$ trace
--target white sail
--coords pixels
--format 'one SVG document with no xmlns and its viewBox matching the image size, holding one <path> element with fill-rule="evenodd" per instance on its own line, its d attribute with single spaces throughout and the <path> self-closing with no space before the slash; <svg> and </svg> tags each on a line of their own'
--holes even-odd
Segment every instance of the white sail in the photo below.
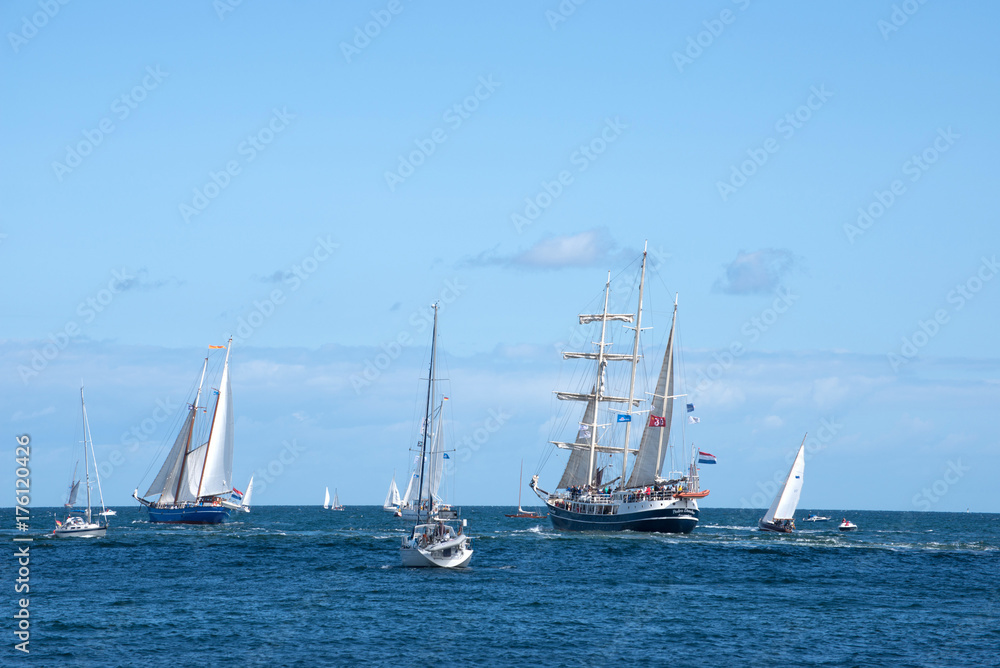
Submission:
<svg viewBox="0 0 1000 668">
<path fill-rule="evenodd" d="M 784 483 L 778 492 L 763 519 L 764 522 L 769 523 L 778 520 L 793 519 L 796 508 L 801 494 L 804 476 L 804 441 L 799 449 Z"/>
<path fill-rule="evenodd" d="M 596 401 L 592 398 L 588 403 L 576 439 L 576 444 L 582 446 L 588 446 L 587 449 L 580 448 L 571 450 L 569 460 L 557 487 L 563 489 L 573 486 L 583 486 L 588 484 L 588 475 L 590 459 L 589 446 L 591 439 L 591 430 L 595 420 Z"/>
<path fill-rule="evenodd" d="M 339 493 L 338 495 L 336 488 L 335 491 L 333 503 L 332 508 L 340 508 L 339 497 Z"/>
<path fill-rule="evenodd" d="M 206 443 L 191 451 L 186 456 L 184 466 L 184 477 L 178 497 L 173 501 L 177 502 L 192 502 L 197 500 L 199 496 L 199 486 L 202 476 L 208 443 Z"/>
<path fill-rule="evenodd" d="M 72 506 L 76 503 L 80 482 L 79 480 L 75 480 L 72 485 L 70 490 L 69 497 L 66 503 L 67 506 Z"/>
<path fill-rule="evenodd" d="M 676 321 L 676 304 L 671 329 L 663 361 L 651 403 L 650 416 L 662 417 L 666 420 L 664 427 L 651 427 L 648 419 L 642 434 L 639 451 L 636 458 L 633 469 L 628 479 L 627 487 L 632 488 L 643 487 L 655 484 L 657 478 L 660 474 L 666 454 L 671 425 L 674 388 L 673 355 L 674 332 Z"/>
<path fill-rule="evenodd" d="M 160 495 L 160 503 L 173 503 L 177 487 L 177 478 L 180 473 L 195 416 L 195 410 L 191 409 L 180 431 L 170 452 L 164 462 L 158 474 L 144 496 Z"/>
<path fill-rule="evenodd" d="M 329 490 L 326 486 L 325 495 L 323 506 L 324 509 L 328 509 L 330 505 L 330 499 Z"/>
<path fill-rule="evenodd" d="M 392 508 L 399 505 L 401 500 L 398 488 L 397 488 L 394 476 L 393 477 L 386 498 L 383 505 L 384 508 Z"/>
<path fill-rule="evenodd" d="M 253 477 L 252 475 L 248 483 L 247 488 L 242 500 L 241 505 L 244 508 L 249 512 L 250 502 L 251 504 L 251 498 L 253 487 Z"/>
<path fill-rule="evenodd" d="M 439 409 L 437 429 L 431 434 L 431 446 L 428 451 L 427 472 L 429 497 L 436 503 L 441 501 L 439 491 L 443 474 L 444 455 L 442 422 L 443 418 L 443 400 Z"/>
<path fill-rule="evenodd" d="M 203 466 L 204 471 L 199 482 L 196 486 L 196 496 L 208 496 L 231 493 L 232 488 L 232 466 L 234 442 L 234 416 L 232 404 L 232 393 L 229 375 L 229 349 L 227 354 L 220 383 L 219 392 L 207 449 Z"/>
</svg>

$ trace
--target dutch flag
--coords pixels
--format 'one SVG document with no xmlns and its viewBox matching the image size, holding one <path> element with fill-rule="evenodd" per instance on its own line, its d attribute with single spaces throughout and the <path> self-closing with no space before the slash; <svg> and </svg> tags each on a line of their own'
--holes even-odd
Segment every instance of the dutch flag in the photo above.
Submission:
<svg viewBox="0 0 1000 668">
<path fill-rule="evenodd" d="M 699 455 L 698 462 L 704 464 L 716 464 L 717 462 L 716 456 L 708 453 L 703 452 L 699 450 Z"/>
</svg>

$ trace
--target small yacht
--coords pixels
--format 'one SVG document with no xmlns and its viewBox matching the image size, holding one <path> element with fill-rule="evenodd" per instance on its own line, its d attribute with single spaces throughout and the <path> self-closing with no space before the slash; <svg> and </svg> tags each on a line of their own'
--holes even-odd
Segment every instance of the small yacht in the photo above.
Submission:
<svg viewBox="0 0 1000 668">
<path fill-rule="evenodd" d="M 852 531 L 858 529 L 857 525 L 856 525 L 845 518 L 844 517 L 838 528 L 841 531 Z"/>
<path fill-rule="evenodd" d="M 805 518 L 801 521 L 808 522 L 813 522 L 828 521 L 832 518 L 824 516 L 820 516 L 812 512 L 808 517 Z"/>
</svg>

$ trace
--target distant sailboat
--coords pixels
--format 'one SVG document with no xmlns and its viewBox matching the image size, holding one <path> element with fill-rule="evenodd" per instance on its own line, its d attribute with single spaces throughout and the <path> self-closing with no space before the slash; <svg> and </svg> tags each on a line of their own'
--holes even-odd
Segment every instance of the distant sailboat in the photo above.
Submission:
<svg viewBox="0 0 1000 668">
<path fill-rule="evenodd" d="M 804 438 L 783 485 L 779 490 L 764 517 L 759 520 L 759 528 L 764 531 L 791 533 L 795 530 L 794 515 L 801 494 L 804 475 Z"/>
<path fill-rule="evenodd" d="M 333 504 L 330 506 L 330 510 L 337 511 L 343 511 L 345 507 L 341 505 L 339 501 L 339 496 L 337 492 L 336 487 L 333 500 Z"/>
<path fill-rule="evenodd" d="M 433 306 L 434 311 L 430 365 L 424 418 L 421 431 L 419 481 L 414 507 L 416 517 L 414 526 L 410 534 L 403 538 L 400 550 L 402 565 L 406 567 L 425 567 L 458 568 L 467 566 L 473 555 L 470 538 L 463 532 L 467 524 L 464 519 L 457 529 L 446 521 L 434 504 L 437 487 L 440 483 L 443 466 L 442 434 L 440 413 L 437 431 L 432 429 L 434 422 L 433 407 L 434 403 L 438 315 L 439 306 L 436 302 Z"/>
<path fill-rule="evenodd" d="M 395 480 L 395 473 L 393 475 L 387 495 L 383 504 L 383 508 L 385 511 L 394 513 L 398 511 L 401 504 L 401 498 Z"/>
<path fill-rule="evenodd" d="M 150 522 L 200 524 L 215 524 L 225 522 L 234 510 L 249 511 L 249 486 L 245 497 L 232 487 L 232 463 L 234 450 L 235 424 L 229 366 L 232 338 L 227 346 L 210 346 L 210 348 L 226 348 L 226 354 L 218 389 L 213 392 L 215 402 L 210 424 L 204 424 L 198 414 L 207 415 L 209 406 L 200 404 L 209 357 L 205 358 L 196 396 L 188 408 L 188 414 L 160 471 L 143 497 L 139 497 L 137 488 L 132 496 L 148 509 Z M 146 498 L 159 495 L 155 502 Z"/>
<path fill-rule="evenodd" d="M 84 398 L 84 391 L 81 386 L 81 404 L 83 420 L 84 450 L 85 468 L 86 472 L 85 479 L 87 499 L 87 506 L 85 511 L 73 511 L 72 507 L 76 500 L 80 481 L 76 481 L 72 484 L 69 499 L 66 505 L 71 508 L 70 513 L 64 522 L 56 521 L 56 527 L 52 533 L 57 537 L 105 537 L 107 529 L 107 519 L 99 477 L 98 469 L 91 436 Z M 90 458 L 93 458 L 95 473 L 101 505 L 102 519 L 97 522 L 93 522 L 89 468 Z M 73 471 L 75 479 L 76 466 Z"/>
<path fill-rule="evenodd" d="M 75 505 L 79 490 L 80 480 L 76 477 L 78 466 L 78 460 L 74 467 L 73 473 L 67 498 L 67 500 L 64 504 L 64 507 L 71 508 Z"/>
<path fill-rule="evenodd" d="M 328 487 L 326 487 L 325 491 L 325 495 L 323 505 L 323 509 L 329 509 L 330 505 L 330 496 Z"/>
<path fill-rule="evenodd" d="M 540 519 L 546 517 L 533 511 L 526 511 L 521 506 L 521 493 L 523 485 L 521 482 L 523 479 L 523 461 L 522 459 L 519 478 L 518 510 L 516 514 L 505 514 L 506 517 L 511 518 L 525 518 Z"/>
</svg>

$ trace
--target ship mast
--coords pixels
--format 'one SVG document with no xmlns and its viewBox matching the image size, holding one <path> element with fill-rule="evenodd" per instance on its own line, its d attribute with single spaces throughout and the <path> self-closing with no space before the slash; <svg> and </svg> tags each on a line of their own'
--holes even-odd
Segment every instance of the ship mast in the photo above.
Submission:
<svg viewBox="0 0 1000 668">
<path fill-rule="evenodd" d="M 645 245 L 644 248 L 640 276 L 639 297 L 636 318 L 634 343 L 631 364 L 630 388 L 628 397 L 627 414 L 631 416 L 635 390 L 636 372 L 639 356 L 639 339 L 641 331 L 641 322 L 645 272 L 647 252 Z M 625 435 L 623 451 L 621 482 L 621 487 L 625 488 L 630 438 L 631 417 L 630 417 L 625 426 Z"/>
<path fill-rule="evenodd" d="M 604 393 L 603 383 L 604 371 L 606 363 L 604 350 L 606 345 L 606 326 L 608 318 L 608 303 L 610 288 L 610 270 L 606 284 L 604 306 L 602 316 L 601 339 L 599 343 L 596 390 L 595 397 L 594 423 L 590 430 L 590 455 L 589 462 L 588 487 L 592 485 L 594 480 L 594 471 L 597 431 L 597 419 L 601 397 Z"/>
<path fill-rule="evenodd" d="M 218 392 L 219 398 L 216 402 L 207 442 L 205 448 L 204 458 L 202 468 L 198 489 L 198 498 L 201 498 L 202 487 L 210 448 L 218 411 L 219 403 L 221 403 L 223 397 L 222 393 L 227 389 L 220 386 Z M 227 345 L 227 350 L 223 370 L 223 380 L 227 380 L 226 370 L 228 366 L 228 362 L 231 349 L 232 338 L 230 338 Z M 199 386 L 199 395 L 201 389 Z"/>
<path fill-rule="evenodd" d="M 427 395 L 425 407 L 425 416 L 422 430 L 421 451 L 421 473 L 418 487 L 417 508 L 417 524 L 420 524 L 420 509 L 422 497 L 422 490 L 424 485 L 427 442 L 431 428 L 431 407 L 436 359 L 436 336 L 438 312 L 439 305 L 436 301 L 432 306 L 434 313 L 432 333 L 432 340 Z M 429 521 L 432 501 L 429 499 L 428 512 Z"/>
<path fill-rule="evenodd" d="M 84 439 L 84 453 L 86 474 L 87 500 L 86 522 L 91 524 L 91 494 L 89 476 L 89 462 L 87 448 L 88 428 L 88 424 L 84 398 L 84 388 L 81 386 L 81 405 L 83 417 Z"/>
<path fill-rule="evenodd" d="M 190 449 L 191 440 L 194 429 L 194 421 L 199 402 L 207 367 L 208 357 L 206 356 L 204 363 L 198 390 L 196 396 L 195 402 L 191 406 L 192 415 L 191 424 L 188 434 L 187 442 L 184 450 L 184 454 L 181 460 L 181 468 L 177 480 L 174 496 L 174 503 L 178 505 L 180 491 L 184 478 L 187 455 Z"/>
</svg>

